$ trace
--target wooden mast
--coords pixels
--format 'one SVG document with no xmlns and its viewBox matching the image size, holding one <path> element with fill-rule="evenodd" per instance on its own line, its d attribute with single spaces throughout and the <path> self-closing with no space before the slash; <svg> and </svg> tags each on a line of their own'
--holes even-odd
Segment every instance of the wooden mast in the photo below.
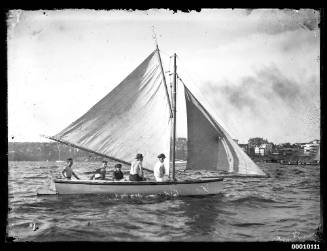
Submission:
<svg viewBox="0 0 327 251">
<path fill-rule="evenodd" d="M 175 101 L 171 100 L 173 95 L 171 92 L 171 99 L 170 98 L 168 92 L 168 88 L 166 82 L 165 76 L 162 63 L 159 49 L 158 44 L 156 39 L 155 38 L 156 48 L 158 55 L 160 65 L 165 87 L 167 99 L 168 99 L 169 108 L 170 116 L 171 119 L 174 119 L 175 116 L 173 112 L 173 102 Z M 174 132 L 175 130 L 173 129 L 176 122 L 176 119 L 175 122 L 172 123 L 171 129 L 170 148 L 170 153 L 172 153 L 172 175 L 174 181 L 175 179 L 175 135 L 174 133 L 172 137 L 172 131 Z M 173 143 L 172 145 L 171 139 L 173 136 Z M 170 177 L 170 172 L 169 174 L 169 179 Z"/>
<path fill-rule="evenodd" d="M 174 53 L 174 65 L 173 84 L 172 97 L 173 103 L 172 101 L 173 107 L 173 135 L 172 154 L 172 178 L 174 182 L 175 180 L 175 154 L 176 136 L 176 82 L 177 78 L 176 69 L 176 53 Z"/>
</svg>

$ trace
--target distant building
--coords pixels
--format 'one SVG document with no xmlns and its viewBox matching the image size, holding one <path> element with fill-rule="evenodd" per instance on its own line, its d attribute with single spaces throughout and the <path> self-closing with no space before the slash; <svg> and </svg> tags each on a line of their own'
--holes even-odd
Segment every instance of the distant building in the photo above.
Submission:
<svg viewBox="0 0 327 251">
<path fill-rule="evenodd" d="M 261 156 L 267 155 L 266 154 L 265 149 L 263 148 L 259 148 L 259 152 Z"/>
<path fill-rule="evenodd" d="M 238 141 L 240 140 L 236 139 L 233 139 L 236 144 L 238 144 Z"/>
<path fill-rule="evenodd" d="M 308 154 L 312 155 L 317 154 L 318 150 L 319 152 L 320 144 L 320 140 L 315 139 L 315 140 L 312 141 L 308 143 L 304 144 L 303 148 L 303 152 L 306 154 Z"/>
<path fill-rule="evenodd" d="M 254 151 L 255 155 L 259 155 L 264 156 L 265 154 L 265 149 L 257 146 L 254 148 Z"/>
<path fill-rule="evenodd" d="M 261 137 L 257 137 L 255 138 L 250 138 L 248 141 L 247 153 L 250 155 L 266 155 L 270 152 L 272 151 L 272 146 L 274 146 L 270 143 L 269 143 L 267 139 L 259 138 Z"/>
<path fill-rule="evenodd" d="M 258 146 L 254 147 L 254 151 L 255 155 L 259 155 L 264 156 L 270 154 L 272 151 L 272 144 L 270 143 L 265 143 Z"/>
<path fill-rule="evenodd" d="M 309 154 L 316 154 L 318 152 L 320 145 L 321 144 L 313 143 L 307 143 L 309 144 L 305 144 L 303 149 L 304 151 L 304 153 Z M 316 140 L 315 142 L 317 142 Z"/>
</svg>

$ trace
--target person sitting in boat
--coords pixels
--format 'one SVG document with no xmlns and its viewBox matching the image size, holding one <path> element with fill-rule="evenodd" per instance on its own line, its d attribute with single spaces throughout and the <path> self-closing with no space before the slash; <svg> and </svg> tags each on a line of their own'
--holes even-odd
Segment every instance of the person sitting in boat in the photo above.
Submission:
<svg viewBox="0 0 327 251">
<path fill-rule="evenodd" d="M 155 179 L 157 182 L 161 182 L 166 180 L 165 175 L 165 168 L 164 161 L 166 157 L 164 157 L 166 156 L 162 153 L 157 156 L 158 158 L 158 160 L 154 167 L 154 171 L 153 169 Z"/>
<path fill-rule="evenodd" d="M 124 177 L 122 170 L 121 172 L 122 165 L 120 164 L 116 164 L 115 167 L 113 174 L 113 179 L 115 180 L 119 180 L 123 179 L 123 175 Z"/>
<path fill-rule="evenodd" d="M 129 179 L 131 181 L 144 181 L 145 179 L 143 175 L 143 165 L 142 167 L 143 155 L 139 153 L 136 155 L 136 159 L 133 163 L 132 161 L 130 172 Z"/>
<path fill-rule="evenodd" d="M 62 174 L 65 178 L 70 179 L 71 179 L 72 175 L 77 179 L 79 180 L 80 178 L 76 175 L 72 169 L 73 161 L 73 159 L 72 158 L 68 158 L 67 161 L 67 165 L 62 172 Z"/>
<path fill-rule="evenodd" d="M 101 168 L 96 169 L 94 174 L 91 176 L 90 180 L 104 180 L 105 178 L 107 165 L 107 161 L 105 160 L 103 160 L 103 164 Z"/>
</svg>

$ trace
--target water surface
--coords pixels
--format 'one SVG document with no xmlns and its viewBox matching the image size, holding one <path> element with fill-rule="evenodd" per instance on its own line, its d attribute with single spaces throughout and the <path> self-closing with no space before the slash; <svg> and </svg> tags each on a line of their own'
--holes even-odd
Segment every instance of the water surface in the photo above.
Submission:
<svg viewBox="0 0 327 251">
<path fill-rule="evenodd" d="M 62 170 L 64 163 L 48 162 L 9 162 L 8 193 L 10 210 L 8 214 L 7 234 L 17 241 L 151 241 L 211 241 L 215 242 L 238 241 L 275 241 L 315 240 L 314 234 L 320 223 L 320 166 L 298 166 L 274 164 L 257 164 L 271 177 L 264 179 L 234 179 L 228 178 L 224 180 L 224 189 L 221 194 L 202 197 L 132 196 L 92 195 L 62 195 L 36 196 L 36 192 L 45 187 L 53 189 L 49 181 Z M 76 172 L 82 179 L 90 177 L 90 172 L 101 165 L 101 163 L 80 162 L 75 164 Z M 209 173 L 189 171 L 187 177 L 195 178 Z M 185 178 L 185 173 L 181 172 L 176 176 L 180 179 Z M 36 223 L 38 229 L 33 231 L 31 223 Z"/>
</svg>

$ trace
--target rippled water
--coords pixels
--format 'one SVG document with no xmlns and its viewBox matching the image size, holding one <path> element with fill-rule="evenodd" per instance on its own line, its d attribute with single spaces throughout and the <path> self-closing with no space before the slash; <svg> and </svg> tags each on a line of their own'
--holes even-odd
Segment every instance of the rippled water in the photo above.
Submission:
<svg viewBox="0 0 327 251">
<path fill-rule="evenodd" d="M 276 241 L 315 240 L 314 234 L 320 223 L 320 171 L 319 166 L 291 166 L 276 164 L 259 164 L 266 173 L 270 174 L 270 178 L 262 179 L 224 179 L 224 191 L 220 195 L 198 197 L 128 196 L 119 197 L 106 195 L 59 195 L 37 196 L 36 192 L 48 184 L 51 176 L 60 172 L 64 164 L 53 162 L 9 162 L 8 190 L 9 194 L 9 205 L 7 232 L 8 236 L 14 237 L 16 241 L 213 241 L 217 242 L 236 241 Z M 90 172 L 102 164 L 81 162 L 74 164 L 76 172 L 81 178 L 90 178 Z M 198 171 L 187 173 L 193 178 L 204 174 Z M 31 223 L 36 223 L 38 229 L 33 231 Z M 176 178 L 183 178 L 183 174 L 178 174 Z"/>
</svg>

